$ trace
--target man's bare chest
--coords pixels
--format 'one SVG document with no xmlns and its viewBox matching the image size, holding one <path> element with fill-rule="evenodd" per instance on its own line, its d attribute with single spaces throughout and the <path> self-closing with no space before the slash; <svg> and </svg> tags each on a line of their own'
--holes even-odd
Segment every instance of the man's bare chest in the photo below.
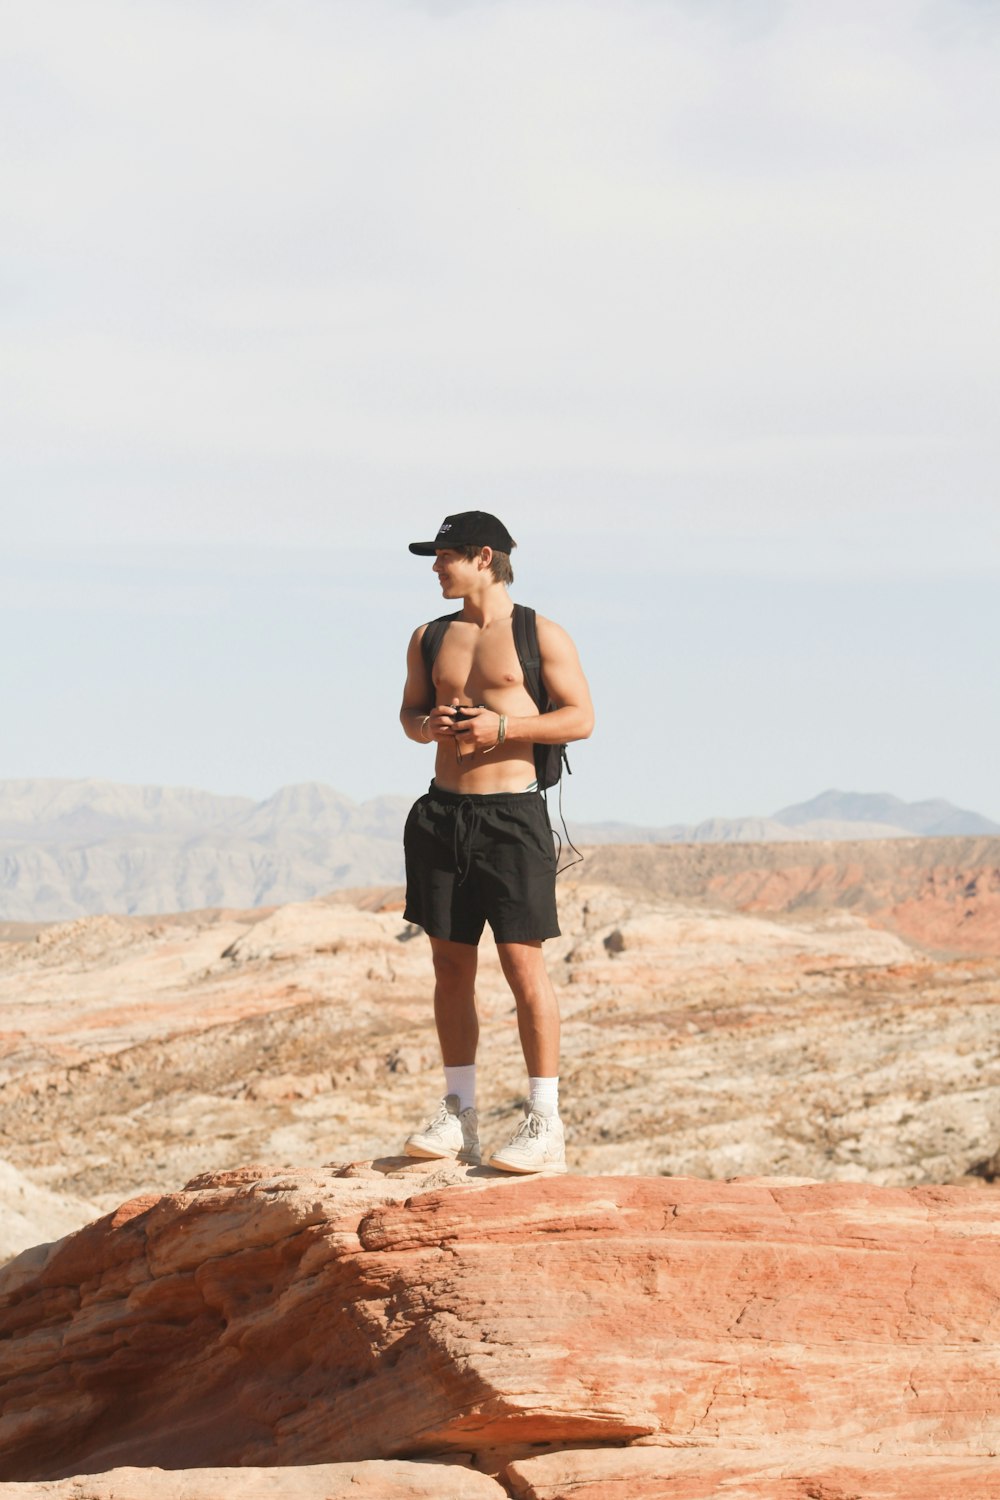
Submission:
<svg viewBox="0 0 1000 1500">
<path fill-rule="evenodd" d="M 477 700 L 487 691 L 514 688 L 523 684 L 523 673 L 514 642 L 511 624 L 508 619 L 484 628 L 454 621 L 445 633 L 434 667 L 435 686 L 444 687 Z"/>
</svg>

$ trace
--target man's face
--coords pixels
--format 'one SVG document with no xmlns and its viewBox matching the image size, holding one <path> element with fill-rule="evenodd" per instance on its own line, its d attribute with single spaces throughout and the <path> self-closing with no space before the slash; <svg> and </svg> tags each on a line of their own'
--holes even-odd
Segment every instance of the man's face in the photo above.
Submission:
<svg viewBox="0 0 1000 1500">
<path fill-rule="evenodd" d="M 468 559 L 458 552 L 450 549 L 437 550 L 433 570 L 438 576 L 444 598 L 462 598 L 474 590 L 481 581 L 482 574 L 481 557 Z"/>
</svg>

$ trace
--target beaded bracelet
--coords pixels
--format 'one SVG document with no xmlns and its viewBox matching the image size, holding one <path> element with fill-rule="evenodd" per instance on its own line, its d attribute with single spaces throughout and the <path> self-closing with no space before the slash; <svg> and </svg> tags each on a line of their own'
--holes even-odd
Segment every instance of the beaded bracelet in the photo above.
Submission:
<svg viewBox="0 0 1000 1500">
<path fill-rule="evenodd" d="M 497 739 L 494 744 L 483 751 L 483 754 L 489 753 L 497 748 L 504 743 L 506 737 L 507 721 L 507 717 L 503 714 L 498 714 L 499 721 Z"/>
</svg>

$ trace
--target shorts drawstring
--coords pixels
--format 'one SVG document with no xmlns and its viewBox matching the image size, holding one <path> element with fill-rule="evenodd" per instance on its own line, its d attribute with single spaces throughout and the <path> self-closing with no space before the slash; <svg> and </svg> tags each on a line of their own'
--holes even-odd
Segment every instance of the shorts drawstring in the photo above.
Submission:
<svg viewBox="0 0 1000 1500">
<path fill-rule="evenodd" d="M 480 820 L 480 806 L 472 796 L 464 796 L 455 808 L 453 846 L 456 872 L 459 876 L 458 885 L 464 884 L 471 872 L 476 837 Z M 464 842 L 465 849 L 465 870 L 461 871 L 460 846 Z M 463 814 L 468 818 L 467 825 L 462 829 Z"/>
</svg>

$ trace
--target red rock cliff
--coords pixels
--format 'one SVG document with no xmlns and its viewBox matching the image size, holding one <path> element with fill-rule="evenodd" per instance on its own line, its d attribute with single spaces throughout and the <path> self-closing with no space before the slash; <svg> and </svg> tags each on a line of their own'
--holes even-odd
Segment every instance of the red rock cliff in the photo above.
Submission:
<svg viewBox="0 0 1000 1500">
<path fill-rule="evenodd" d="M 736 1495 L 847 1500 L 865 1475 L 864 1499 L 1000 1495 L 1000 1203 L 990 1194 L 955 1188 L 880 1189 L 856 1184 L 578 1177 L 510 1182 L 449 1167 L 380 1172 L 344 1167 L 267 1176 L 259 1168 L 203 1180 L 182 1193 L 136 1201 L 55 1246 L 26 1253 L 0 1276 L 0 1478 L 36 1481 L 127 1464 L 177 1469 L 214 1465 L 287 1466 L 442 1458 L 495 1478 L 500 1493 L 528 1497 L 703 1497 L 712 1475 L 742 1476 Z"/>
</svg>

